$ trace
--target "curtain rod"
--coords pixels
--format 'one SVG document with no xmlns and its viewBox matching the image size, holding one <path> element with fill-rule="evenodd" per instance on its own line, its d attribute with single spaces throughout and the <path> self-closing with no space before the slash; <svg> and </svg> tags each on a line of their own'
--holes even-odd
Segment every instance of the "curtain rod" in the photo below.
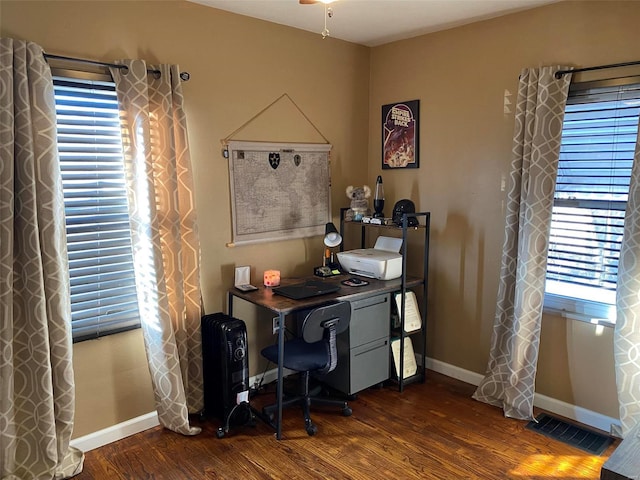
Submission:
<svg viewBox="0 0 640 480">
<path fill-rule="evenodd" d="M 613 64 L 596 66 L 570 70 L 560 70 L 555 73 L 555 78 L 560 79 L 564 74 L 598 70 L 612 68 L 640 65 L 640 61 L 631 61 L 633 62 L 628 62 Z"/>
<path fill-rule="evenodd" d="M 98 66 L 118 68 L 121 69 L 129 68 L 125 65 L 122 65 L 85 59 L 51 54 L 45 53 L 43 52 L 45 59 L 52 59 L 68 61 L 79 63 L 84 63 Z M 190 74 L 187 72 L 180 72 L 180 76 L 181 80 L 186 81 L 190 80 Z M 148 69 L 147 72 L 157 75 L 161 74 L 160 70 Z"/>
</svg>

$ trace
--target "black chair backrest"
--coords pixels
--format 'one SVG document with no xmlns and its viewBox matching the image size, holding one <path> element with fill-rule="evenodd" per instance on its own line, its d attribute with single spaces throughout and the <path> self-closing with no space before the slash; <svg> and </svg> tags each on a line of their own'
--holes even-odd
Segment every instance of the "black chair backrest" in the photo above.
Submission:
<svg viewBox="0 0 640 480">
<path fill-rule="evenodd" d="M 325 338 L 325 330 L 330 328 L 332 325 L 335 326 L 335 334 L 343 333 L 348 327 L 351 315 L 351 306 L 349 302 L 335 302 L 318 307 L 307 313 L 303 321 L 301 331 L 304 341 L 308 343 L 314 343 Z"/>
<path fill-rule="evenodd" d="M 320 374 L 325 374 L 332 371 L 336 368 L 338 359 L 336 338 L 338 334 L 344 332 L 348 327 L 351 315 L 351 306 L 349 302 L 334 302 L 311 310 L 305 317 L 302 324 L 302 336 L 305 342 L 310 343 L 315 343 L 324 339 L 326 347 L 327 358 L 327 362 L 324 368 L 315 371 Z"/>
</svg>

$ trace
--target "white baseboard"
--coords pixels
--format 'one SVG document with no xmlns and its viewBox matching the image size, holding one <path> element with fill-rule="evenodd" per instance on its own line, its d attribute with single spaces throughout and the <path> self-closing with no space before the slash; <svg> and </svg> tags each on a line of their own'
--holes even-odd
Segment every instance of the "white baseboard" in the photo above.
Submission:
<svg viewBox="0 0 640 480">
<path fill-rule="evenodd" d="M 153 411 L 143 415 L 78 438 L 72 439 L 70 443 L 71 446 L 79 449 L 84 452 L 92 450 L 159 425 L 157 412 Z"/>
<path fill-rule="evenodd" d="M 426 366 L 429 369 L 455 379 L 477 386 L 483 378 L 483 375 L 463 369 L 459 367 L 445 363 L 444 362 L 427 357 Z M 418 364 L 422 365 L 422 356 L 416 353 L 416 357 Z"/>
<path fill-rule="evenodd" d="M 154 411 L 106 428 L 71 440 L 70 445 L 84 452 L 92 450 L 159 425 L 157 413 L 158 412 Z M 262 383 L 267 384 L 277 380 L 277 369 L 273 369 L 266 372 Z M 250 378 L 250 385 L 253 386 L 262 379 L 262 375 L 257 375 Z M 286 376 L 295 372 L 285 369 L 283 374 Z"/>
<path fill-rule="evenodd" d="M 536 393 L 534 399 L 534 406 L 550 412 L 581 423 L 605 432 L 611 432 L 620 427 L 620 420 L 577 406 L 543 395 Z M 473 385 L 478 385 L 483 378 L 483 375 L 473 372 L 427 357 L 427 368 L 437 372 Z M 416 355 L 418 363 L 422 361 L 421 357 Z"/>
<path fill-rule="evenodd" d="M 573 420 L 608 433 L 614 432 L 616 427 L 620 429 L 621 425 L 620 420 L 577 406 L 543 395 L 536 393 L 534 400 L 534 406 Z"/>
<path fill-rule="evenodd" d="M 99 431 L 71 440 L 71 446 L 86 452 L 159 425 L 158 413 L 154 411 Z M 620 428 L 620 420 L 540 394 L 535 394 L 534 405 L 549 412 L 554 413 L 600 430 L 609 433 L 614 428 Z M 427 357 L 426 364 L 427 368 L 436 372 L 476 386 L 481 382 L 483 375 Z M 250 377 L 250 385 L 255 386 L 261 379 L 264 385 L 276 380 L 278 370 L 274 368 L 260 375 Z M 421 355 L 416 355 L 417 364 L 423 364 Z M 284 374 L 286 376 L 294 372 L 285 369 Z"/>
<path fill-rule="evenodd" d="M 273 369 L 266 371 L 262 374 L 256 375 L 249 378 L 249 384 L 251 388 L 256 387 L 260 385 L 265 385 L 277 381 L 277 368 L 273 368 Z M 283 377 L 286 377 L 297 372 L 284 368 L 283 371 Z"/>
</svg>

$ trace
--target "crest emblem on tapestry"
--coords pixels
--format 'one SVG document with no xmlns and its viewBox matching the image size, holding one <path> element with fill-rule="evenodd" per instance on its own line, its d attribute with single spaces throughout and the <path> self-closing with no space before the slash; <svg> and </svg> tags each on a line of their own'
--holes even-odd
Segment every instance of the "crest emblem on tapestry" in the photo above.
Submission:
<svg viewBox="0 0 640 480">
<path fill-rule="evenodd" d="M 274 170 L 277 169 L 280 163 L 280 154 L 278 153 L 272 152 L 270 153 L 269 154 L 269 162 L 271 166 Z"/>
</svg>

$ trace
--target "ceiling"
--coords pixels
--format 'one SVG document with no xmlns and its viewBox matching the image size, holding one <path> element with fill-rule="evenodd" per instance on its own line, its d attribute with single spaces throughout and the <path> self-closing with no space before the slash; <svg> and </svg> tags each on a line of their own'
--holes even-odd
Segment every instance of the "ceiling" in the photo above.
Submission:
<svg viewBox="0 0 640 480">
<path fill-rule="evenodd" d="M 331 37 L 371 47 L 416 36 L 536 7 L 555 2 L 559 0 L 336 0 L 330 6 L 333 11 L 333 16 L 327 19 L 327 28 Z M 325 26 L 325 4 L 300 5 L 298 0 L 189 0 L 219 9 L 321 34 Z"/>
</svg>

